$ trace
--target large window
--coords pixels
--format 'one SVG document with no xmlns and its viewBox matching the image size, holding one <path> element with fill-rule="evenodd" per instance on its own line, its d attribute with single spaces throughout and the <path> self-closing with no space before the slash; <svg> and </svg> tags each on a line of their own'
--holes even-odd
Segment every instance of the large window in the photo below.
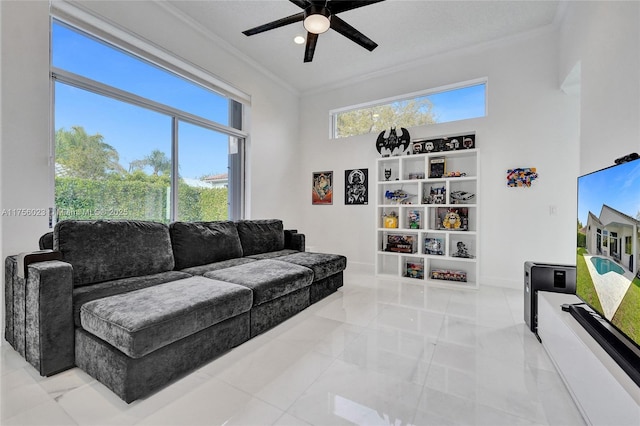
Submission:
<svg viewBox="0 0 640 426">
<path fill-rule="evenodd" d="M 235 101 L 57 21 L 52 22 L 52 73 L 54 93 L 55 159 L 55 199 L 58 220 L 70 218 L 83 219 L 112 218 L 142 219 L 168 222 L 174 220 L 211 220 L 238 219 L 242 217 L 243 159 L 244 134 L 241 129 L 242 106 Z"/>
<path fill-rule="evenodd" d="M 338 138 L 380 132 L 393 127 L 408 127 L 441 123 L 486 116 L 486 81 L 476 81 L 461 84 L 453 87 L 435 89 L 378 101 L 331 111 L 332 123 L 332 138 Z"/>
</svg>

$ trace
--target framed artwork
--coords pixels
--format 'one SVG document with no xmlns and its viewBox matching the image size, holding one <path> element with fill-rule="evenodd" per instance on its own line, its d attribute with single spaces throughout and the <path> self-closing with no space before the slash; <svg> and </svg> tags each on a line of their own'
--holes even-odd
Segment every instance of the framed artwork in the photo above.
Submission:
<svg viewBox="0 0 640 426">
<path fill-rule="evenodd" d="M 345 170 L 345 205 L 364 205 L 368 204 L 368 169 L 355 169 L 351 170 Z"/>
<path fill-rule="evenodd" d="M 329 205 L 333 204 L 333 171 L 326 171 L 322 172 L 313 172 L 312 187 L 312 205 Z"/>
</svg>

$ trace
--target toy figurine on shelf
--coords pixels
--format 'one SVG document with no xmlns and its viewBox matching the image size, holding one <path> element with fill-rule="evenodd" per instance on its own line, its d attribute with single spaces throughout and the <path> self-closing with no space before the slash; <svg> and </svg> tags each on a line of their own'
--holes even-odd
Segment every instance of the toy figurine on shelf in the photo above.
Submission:
<svg viewBox="0 0 640 426">
<path fill-rule="evenodd" d="M 468 203 L 475 198 L 475 194 L 464 191 L 454 191 L 450 193 L 451 199 L 451 203 L 454 204 L 463 204 Z"/>
<path fill-rule="evenodd" d="M 385 193 L 385 198 L 399 204 L 408 204 L 408 199 L 413 197 L 416 195 L 409 194 L 401 189 L 392 191 L 388 190 Z"/>
<path fill-rule="evenodd" d="M 438 238 L 425 238 L 425 254 L 436 255 L 444 255 L 444 249 L 443 251 L 444 244 L 443 240 Z"/>
<path fill-rule="evenodd" d="M 431 187 L 430 190 L 429 195 L 425 195 L 424 200 L 423 199 L 424 204 L 444 204 L 445 202 L 446 189 L 443 185 L 442 187 L 435 187 L 437 188 Z"/>
<path fill-rule="evenodd" d="M 421 212 L 417 210 L 413 210 L 409 212 L 408 216 L 409 228 L 412 229 L 419 229 L 420 227 L 420 214 Z"/>
<path fill-rule="evenodd" d="M 461 218 L 456 210 L 449 210 L 446 214 L 443 220 L 443 224 L 444 228 L 449 229 L 456 230 L 461 228 Z"/>
<path fill-rule="evenodd" d="M 384 228 L 398 228 L 398 219 L 397 215 L 395 211 L 393 211 L 387 214 L 385 213 L 383 217 L 383 224 Z"/>
<path fill-rule="evenodd" d="M 389 181 L 390 178 L 392 174 L 392 170 L 391 168 L 387 169 L 385 167 L 384 172 L 385 181 Z"/>
<path fill-rule="evenodd" d="M 452 171 L 445 174 L 445 177 L 462 177 L 466 176 L 466 173 L 458 171 Z"/>
<path fill-rule="evenodd" d="M 469 231 L 469 225 L 468 208 L 460 207 L 462 208 L 448 208 L 445 207 L 437 209 L 438 224 L 438 229 L 442 229 L 454 231 Z"/>
<path fill-rule="evenodd" d="M 460 242 L 457 243 L 456 248 L 457 246 L 457 251 L 451 255 L 453 256 L 451 257 L 456 257 L 472 259 L 476 256 L 474 256 L 468 253 L 468 249 L 464 243 L 460 241 Z"/>
</svg>

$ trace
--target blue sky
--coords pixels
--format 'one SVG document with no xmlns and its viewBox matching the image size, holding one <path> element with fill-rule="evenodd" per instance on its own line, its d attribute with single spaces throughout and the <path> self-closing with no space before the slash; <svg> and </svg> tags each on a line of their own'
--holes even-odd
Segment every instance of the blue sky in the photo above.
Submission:
<svg viewBox="0 0 640 426">
<path fill-rule="evenodd" d="M 228 103 L 227 99 L 160 69 L 107 46 L 56 23 L 53 27 L 53 65 L 57 67 L 205 118 L 228 125 Z M 73 126 L 81 126 L 91 135 L 98 133 L 104 136 L 104 141 L 116 148 L 120 156 L 120 164 L 127 170 L 131 161 L 142 159 L 154 149 L 158 149 L 171 156 L 171 118 L 165 115 L 98 95 L 60 83 L 56 83 L 55 102 L 55 129 L 64 128 L 68 130 Z M 210 174 L 227 172 L 228 139 L 225 135 L 184 123 L 179 125 L 179 155 L 180 173 L 182 177 L 196 178 Z"/>
<path fill-rule="evenodd" d="M 434 106 L 433 111 L 438 122 L 447 122 L 484 116 L 486 114 L 485 107 L 485 95 L 486 85 L 483 84 L 437 93 L 427 96 Z"/>
<path fill-rule="evenodd" d="M 578 218 L 583 225 L 587 224 L 588 211 L 599 216 L 603 203 L 627 215 L 635 218 L 640 210 L 640 159 L 635 161 L 612 167 L 580 177 L 578 183 Z"/>
</svg>

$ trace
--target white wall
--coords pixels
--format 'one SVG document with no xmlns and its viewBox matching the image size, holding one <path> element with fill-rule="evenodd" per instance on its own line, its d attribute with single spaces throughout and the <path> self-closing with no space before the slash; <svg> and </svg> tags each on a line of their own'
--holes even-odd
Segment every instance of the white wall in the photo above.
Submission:
<svg viewBox="0 0 640 426">
<path fill-rule="evenodd" d="M 523 263 L 528 260 L 559 263 L 575 263 L 575 185 L 578 168 L 578 99 L 560 92 L 557 74 L 557 33 L 550 28 L 515 39 L 434 58 L 390 75 L 354 82 L 334 90 L 304 96 L 301 103 L 301 134 L 303 169 L 300 174 L 301 214 L 305 219 L 304 229 L 307 236 L 307 245 L 317 250 L 338 252 L 348 256 L 350 267 L 370 270 L 375 260 L 375 185 L 370 183 L 370 204 L 366 206 L 344 206 L 344 169 L 368 168 L 372 178 L 375 171 L 375 159 L 379 157 L 374 145 L 377 135 L 363 136 L 334 140 L 328 138 L 328 111 L 332 109 L 488 76 L 488 116 L 484 118 L 410 129 L 412 139 L 476 131 L 481 161 L 479 201 L 480 207 L 480 283 L 522 288 Z M 312 206 L 310 200 L 310 182 L 312 171 L 333 170 L 335 177 L 334 205 L 330 206 Z M 506 188 L 506 170 L 514 167 L 537 167 L 540 178 L 528 189 Z"/>
<path fill-rule="evenodd" d="M 1 248 L 3 262 L 6 255 L 28 250 L 38 249 L 38 237 L 48 230 L 48 216 L 26 216 L 26 212 L 14 212 L 14 209 L 49 209 L 52 183 L 48 166 L 50 133 L 49 82 L 48 72 L 49 64 L 49 22 L 48 3 L 44 1 L 31 2 L 1 1 L 0 5 L 1 15 L 0 29 L 1 33 L 0 56 L 2 60 L 0 68 L 2 95 L 0 99 L 0 148 L 2 152 L 0 168 L 2 186 L 0 190 L 0 211 L 5 213 L 0 217 L 2 232 Z"/>
<path fill-rule="evenodd" d="M 612 165 L 615 159 L 633 152 L 640 152 L 640 2 L 600 2 L 569 2 L 562 22 L 559 40 L 560 52 L 559 74 L 561 79 L 565 79 L 576 63 L 580 63 L 581 75 L 580 81 L 581 111 L 580 175 Z"/>
</svg>

